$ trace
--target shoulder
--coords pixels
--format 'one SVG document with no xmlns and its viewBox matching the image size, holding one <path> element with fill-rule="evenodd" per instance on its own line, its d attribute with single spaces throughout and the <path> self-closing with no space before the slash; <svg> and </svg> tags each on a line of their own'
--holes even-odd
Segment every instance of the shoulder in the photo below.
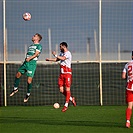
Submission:
<svg viewBox="0 0 133 133">
<path fill-rule="evenodd" d="M 61 51 L 59 55 L 61 56 L 64 56 L 64 53 L 62 52 Z"/>
<path fill-rule="evenodd" d="M 42 49 L 42 45 L 40 44 L 38 44 L 37 47 L 38 49 Z"/>
<path fill-rule="evenodd" d="M 72 52 L 68 51 L 66 52 L 65 53 L 65 54 L 70 55 L 72 54 L 70 53 Z"/>
<path fill-rule="evenodd" d="M 71 58 L 72 56 L 70 52 L 71 51 L 68 51 L 64 53 L 64 56 L 67 58 Z"/>
<path fill-rule="evenodd" d="M 133 64 L 133 60 L 132 60 L 127 63 L 125 64 L 128 65 Z"/>
<path fill-rule="evenodd" d="M 129 65 L 133 64 L 133 61 L 130 61 L 125 64 L 125 68 L 128 68 Z"/>
</svg>

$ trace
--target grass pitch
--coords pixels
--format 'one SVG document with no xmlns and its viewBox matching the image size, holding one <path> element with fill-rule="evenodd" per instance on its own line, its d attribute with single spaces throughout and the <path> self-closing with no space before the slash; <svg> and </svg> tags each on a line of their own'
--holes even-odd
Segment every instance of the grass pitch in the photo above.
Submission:
<svg viewBox="0 0 133 133">
<path fill-rule="evenodd" d="M 78 106 L 76 107 L 70 106 L 67 112 L 63 113 L 61 112 L 61 108 L 57 109 L 55 109 L 51 106 L 11 106 L 9 107 L 0 107 L 0 133 L 70 133 L 68 132 L 75 133 L 104 133 L 102 132 L 109 133 L 113 133 L 115 132 L 120 133 L 124 133 L 133 132 L 133 126 L 129 129 L 125 128 L 125 112 L 126 106 Z M 133 117 L 132 119 L 132 126 L 133 124 Z"/>
</svg>

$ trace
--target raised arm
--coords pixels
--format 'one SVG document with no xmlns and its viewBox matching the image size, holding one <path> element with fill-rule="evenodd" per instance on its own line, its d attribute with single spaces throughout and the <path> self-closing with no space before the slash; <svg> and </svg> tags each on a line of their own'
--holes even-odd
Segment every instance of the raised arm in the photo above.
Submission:
<svg viewBox="0 0 133 133">
<path fill-rule="evenodd" d="M 57 58 L 57 56 L 55 52 L 56 51 L 52 51 L 52 53 L 55 58 L 46 58 L 46 61 L 51 61 L 56 62 L 60 60 L 61 59 Z"/>
<path fill-rule="evenodd" d="M 33 59 L 39 55 L 40 51 L 36 51 L 35 54 L 27 58 L 26 59 L 27 63 L 28 62 Z"/>
<path fill-rule="evenodd" d="M 59 60 L 57 61 L 62 60 L 66 60 L 66 57 L 65 56 L 61 56 L 57 55 L 55 51 L 52 51 L 53 56 L 54 56 Z"/>
<path fill-rule="evenodd" d="M 57 62 L 59 60 L 56 58 L 47 58 L 44 60 L 49 61 Z"/>
</svg>

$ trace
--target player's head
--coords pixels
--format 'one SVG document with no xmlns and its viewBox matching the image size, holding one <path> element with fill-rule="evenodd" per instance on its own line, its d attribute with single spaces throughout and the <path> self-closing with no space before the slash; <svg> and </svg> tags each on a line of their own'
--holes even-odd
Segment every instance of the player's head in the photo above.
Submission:
<svg viewBox="0 0 133 133">
<path fill-rule="evenodd" d="M 66 42 L 62 42 L 61 44 L 60 42 L 60 47 L 61 45 L 66 47 L 67 49 L 68 46 Z"/>
<path fill-rule="evenodd" d="M 34 34 L 37 35 L 39 37 L 39 41 L 43 40 L 42 39 L 42 36 L 38 33 Z"/>
<path fill-rule="evenodd" d="M 60 42 L 60 48 L 61 52 L 64 52 L 65 48 L 66 50 L 68 46 L 66 42 L 62 42 L 61 44 Z"/>
<path fill-rule="evenodd" d="M 40 41 L 42 40 L 42 36 L 38 33 L 36 33 L 32 38 L 33 43 L 35 41 L 41 42 Z"/>
<path fill-rule="evenodd" d="M 133 50 L 132 52 L 132 61 L 133 59 Z"/>
</svg>

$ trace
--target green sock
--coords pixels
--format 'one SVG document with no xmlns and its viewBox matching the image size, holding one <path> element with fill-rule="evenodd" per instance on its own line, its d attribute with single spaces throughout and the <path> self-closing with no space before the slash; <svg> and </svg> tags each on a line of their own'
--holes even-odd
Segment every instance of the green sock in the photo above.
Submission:
<svg viewBox="0 0 133 133">
<path fill-rule="evenodd" d="M 32 83 L 31 83 L 27 85 L 27 93 L 30 93 L 32 88 Z"/>
<path fill-rule="evenodd" d="M 15 78 L 14 87 L 16 87 L 17 88 L 19 84 L 20 80 L 20 78 Z"/>
</svg>

